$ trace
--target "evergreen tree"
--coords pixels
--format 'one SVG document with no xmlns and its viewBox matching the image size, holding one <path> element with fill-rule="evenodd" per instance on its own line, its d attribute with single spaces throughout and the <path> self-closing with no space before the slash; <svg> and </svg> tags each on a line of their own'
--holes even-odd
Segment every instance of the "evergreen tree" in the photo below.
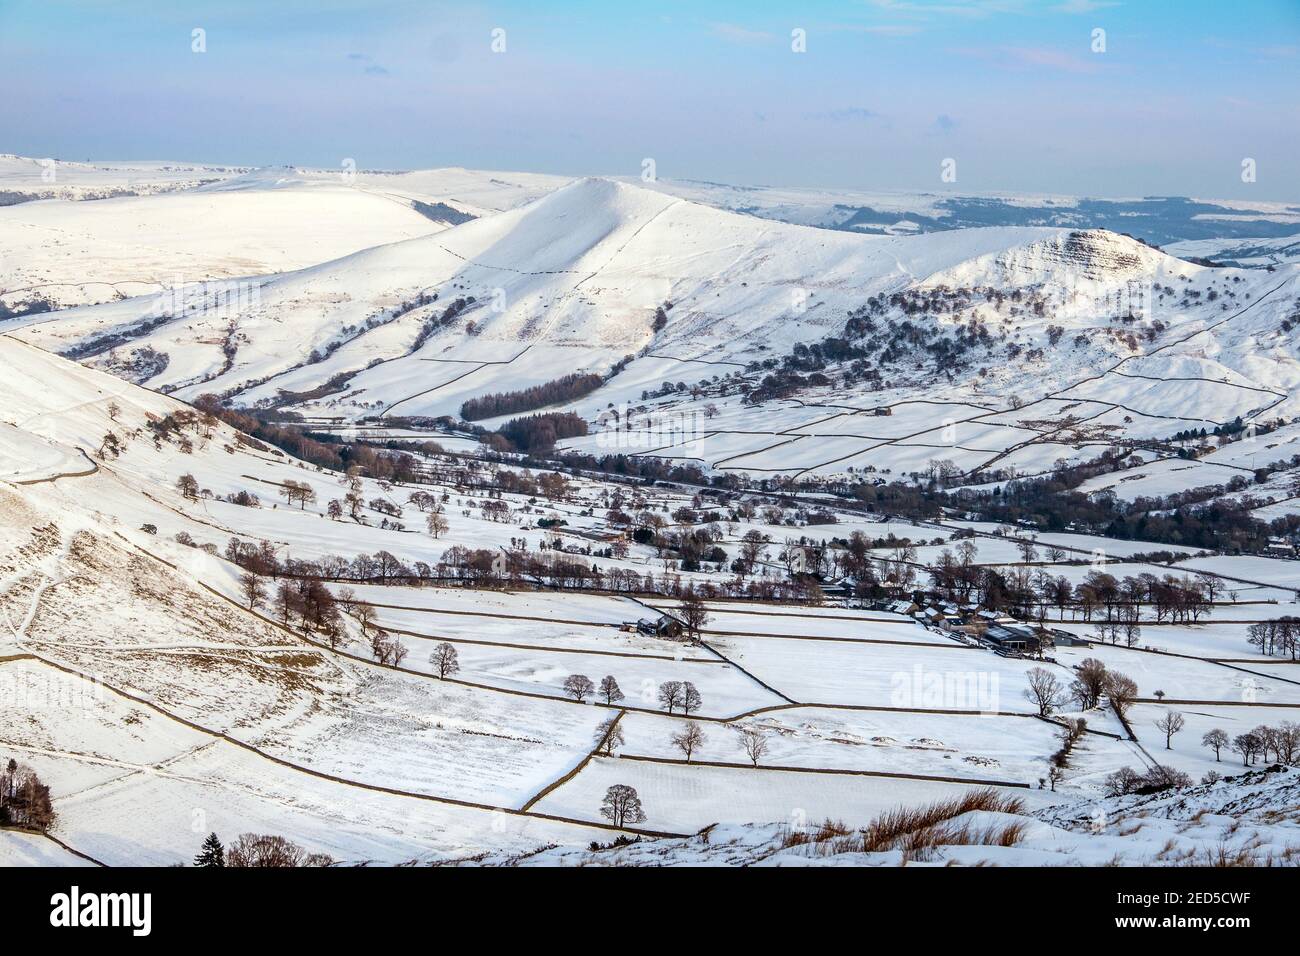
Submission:
<svg viewBox="0 0 1300 956">
<path fill-rule="evenodd" d="M 217 835 L 214 831 L 203 842 L 200 853 L 195 857 L 194 863 L 195 867 L 225 867 L 225 857 L 224 848 Z"/>
</svg>

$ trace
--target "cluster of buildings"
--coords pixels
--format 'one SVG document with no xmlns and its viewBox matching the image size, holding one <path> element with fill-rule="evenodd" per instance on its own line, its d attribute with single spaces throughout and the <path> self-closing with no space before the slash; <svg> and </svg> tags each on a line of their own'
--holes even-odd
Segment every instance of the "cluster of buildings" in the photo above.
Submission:
<svg viewBox="0 0 1300 956">
<path fill-rule="evenodd" d="M 919 601 L 912 599 L 898 599 L 873 605 L 871 609 L 909 616 L 925 626 L 946 633 L 964 636 L 1003 654 L 1021 656 L 1040 656 L 1049 649 L 1058 646 L 1088 646 L 1088 641 L 1070 633 L 1033 622 L 1023 621 L 1003 613 L 972 605 L 941 601 Z"/>
<path fill-rule="evenodd" d="M 1270 536 L 1266 554 L 1271 557 L 1288 558 L 1295 558 L 1300 557 L 1300 545 L 1289 538 L 1284 537 Z"/>
</svg>

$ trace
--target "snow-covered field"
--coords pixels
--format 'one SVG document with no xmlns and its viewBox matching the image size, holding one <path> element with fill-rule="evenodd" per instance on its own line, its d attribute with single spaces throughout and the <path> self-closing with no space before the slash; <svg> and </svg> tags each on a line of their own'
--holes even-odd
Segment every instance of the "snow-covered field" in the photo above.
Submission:
<svg viewBox="0 0 1300 956">
<path fill-rule="evenodd" d="M 928 780 L 884 779 L 846 775 L 741 768 L 693 767 L 628 760 L 597 758 L 572 780 L 547 796 L 537 805 L 540 811 L 568 816 L 589 814 L 609 786 L 622 783 L 636 787 L 647 813 L 647 826 L 689 834 L 713 823 L 743 823 L 755 821 L 808 823 L 828 818 L 866 820 L 895 806 L 922 804 L 959 795 L 969 789 L 963 785 Z M 1056 798 L 1042 790 L 1013 791 L 1035 805 L 1042 806 Z"/>
<path fill-rule="evenodd" d="M 478 862 L 482 865 L 535 866 L 1041 866 L 1294 866 L 1297 825 L 1295 810 L 1300 783 L 1295 770 L 1239 772 L 1236 777 L 1163 794 L 1115 797 L 1006 812 L 970 811 L 948 819 L 948 832 L 968 835 L 919 853 L 896 848 L 864 849 L 860 835 L 837 827 L 822 834 L 821 821 L 794 811 L 790 820 L 777 825 L 720 825 L 691 838 L 643 840 L 625 846 L 580 850 L 560 847 L 523 858 L 498 853 Z M 1001 840 L 1008 827 L 1016 827 L 1017 840 Z M 989 833 L 989 839 L 970 841 L 970 832 Z"/>
<path fill-rule="evenodd" d="M 715 824 L 745 862 L 792 860 L 781 834 L 830 818 L 857 830 L 885 811 L 994 789 L 1024 802 L 1004 817 L 1030 820 L 1016 863 L 1150 859 L 1178 809 L 1106 796 L 1110 774 L 1162 762 L 1197 779 L 1228 770 L 1200 741 L 1213 728 L 1234 736 L 1300 719 L 1300 666 L 1247 643 L 1252 624 L 1300 612 L 1300 561 L 1067 530 L 997 525 L 959 507 L 907 520 L 872 504 L 871 488 L 891 480 L 921 497 L 940 488 L 1017 494 L 1017 479 L 1110 455 L 1078 490 L 1128 503 L 1210 488 L 1205 499 L 1288 513 L 1297 425 L 1219 443 L 1215 426 L 1296 416 L 1300 369 L 1290 335 L 1300 272 L 1197 266 L 1115 233 L 1042 226 L 877 231 L 834 216 L 815 194 L 765 189 L 750 209 L 712 187 L 445 169 L 405 173 L 230 169 L 182 164 L 59 164 L 52 189 L 37 186 L 41 164 L 0 156 L 0 189 L 35 199 L 0 208 L 0 305 L 62 308 L 0 319 L 0 753 L 38 772 L 58 814 L 47 836 L 0 829 L 0 865 L 185 863 L 206 834 L 277 833 L 347 864 L 519 858 L 572 862 L 622 829 L 683 857 L 711 852 L 671 841 Z M 1177 622 L 1142 599 L 1134 648 L 1095 639 L 1104 611 L 1038 606 L 1046 624 L 1095 641 L 1024 656 L 917 620 L 907 609 L 940 564 L 1008 582 L 1064 579 L 1068 598 L 1101 576 L 1214 587 L 1214 605 Z M 524 410 L 572 411 L 588 428 L 561 446 L 595 456 L 626 454 L 699 470 L 654 480 L 484 453 L 461 403 L 578 373 L 601 376 L 584 395 Z M 184 403 L 212 393 L 232 405 L 304 413 L 350 455 L 427 439 L 407 474 L 309 464 Z M 1137 684 L 1126 726 L 1108 693 L 1088 709 L 1066 694 L 1088 658 Z M 1148 832 L 1128 850 L 1078 824 L 1101 804 Z M 618 824 L 601 807 L 612 786 L 635 786 L 647 816 Z M 653 630 L 689 617 L 696 588 L 704 595 L 697 641 Z M 1088 722 L 1058 775 L 1050 770 L 1068 717 Z M 1045 672 L 1063 692 L 1045 717 L 1027 691 Z M 1293 784 L 1252 778 L 1239 784 L 1271 802 Z M 854 201 L 904 212 L 916 199 L 863 194 Z M 990 847 L 950 847 L 955 862 L 997 861 Z M 1168 748 L 1156 722 L 1176 711 L 1187 721 Z M 1295 824 L 1281 815 L 1259 845 L 1282 845 Z M 575 676 L 618 684 L 605 696 L 573 685 Z M 453 647 L 457 666 L 441 676 L 431 654 Z M 1135 285 L 1145 290 L 1141 315 L 1120 307 Z M 671 690 L 682 683 L 698 695 L 687 714 Z M 517 416 L 510 410 L 475 423 L 492 431 Z M 1210 814 L 1225 806 L 1212 791 L 1196 794 Z M 1184 841 L 1207 846 L 1207 824 Z M 704 735 L 688 756 L 682 734 Z"/>
</svg>

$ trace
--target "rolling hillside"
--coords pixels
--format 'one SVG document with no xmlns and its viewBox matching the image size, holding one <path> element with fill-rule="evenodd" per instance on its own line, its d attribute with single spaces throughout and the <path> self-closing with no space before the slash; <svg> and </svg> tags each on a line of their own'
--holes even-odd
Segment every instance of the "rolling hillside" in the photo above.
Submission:
<svg viewBox="0 0 1300 956">
<path fill-rule="evenodd" d="M 1294 274 L 1199 267 L 1112 232 L 992 227 L 896 237 L 858 235 L 762 221 L 608 180 L 579 180 L 516 208 L 293 272 L 186 287 L 180 295 L 138 297 L 21 320 L 24 339 L 189 400 L 210 392 L 235 405 L 285 407 L 311 416 L 343 419 L 456 416 L 467 399 L 546 384 L 576 371 L 607 377 L 601 389 L 571 405 L 598 430 L 572 447 L 596 447 L 605 408 L 654 398 L 646 409 L 700 420 L 708 404 L 722 416 L 693 429 L 688 450 L 648 438 L 638 450 L 729 470 L 828 474 L 860 469 L 913 473 L 937 458 L 965 473 L 1000 465 L 1037 469 L 1127 434 L 1155 438 L 1240 417 L 1291 416 L 1300 367 L 1283 321 L 1296 310 Z M 263 184 L 209 195 L 271 197 L 296 195 L 302 186 Z M 846 358 L 809 358 L 806 349 L 827 339 L 847 343 Z M 780 429 L 766 424 L 793 399 L 808 411 Z M 881 406 L 896 411 L 893 425 L 859 418 Z M 769 370 L 802 368 L 819 374 L 770 379 Z"/>
</svg>

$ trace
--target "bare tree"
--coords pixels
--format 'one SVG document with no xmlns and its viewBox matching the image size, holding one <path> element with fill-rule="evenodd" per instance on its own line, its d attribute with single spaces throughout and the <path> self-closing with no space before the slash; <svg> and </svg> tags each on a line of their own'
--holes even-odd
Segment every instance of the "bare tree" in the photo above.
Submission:
<svg viewBox="0 0 1300 956">
<path fill-rule="evenodd" d="M 1133 768 L 1125 766 L 1106 776 L 1104 783 L 1106 795 L 1110 797 L 1122 796 L 1130 793 L 1142 785 L 1143 779 Z"/>
<path fill-rule="evenodd" d="M 242 573 L 239 579 L 240 591 L 249 609 L 254 611 L 266 597 L 266 590 L 259 576 L 250 571 Z"/>
<path fill-rule="evenodd" d="M 1038 708 L 1040 716 L 1048 716 L 1059 706 L 1064 696 L 1064 688 L 1054 674 L 1044 668 L 1036 667 L 1027 672 L 1029 685 L 1024 692 L 1025 697 Z"/>
<path fill-rule="evenodd" d="M 49 786 L 41 782 L 35 771 L 11 758 L 0 775 L 0 823 L 11 824 L 46 831 L 54 822 L 57 815 L 54 810 Z"/>
<path fill-rule="evenodd" d="M 1288 721 L 1283 723 L 1277 728 L 1276 745 L 1278 749 L 1278 762 L 1288 765 L 1294 765 L 1300 755 L 1300 724 Z"/>
<path fill-rule="evenodd" d="M 436 539 L 447 533 L 449 529 L 449 523 L 441 513 L 436 512 L 428 515 L 426 522 L 426 526 L 429 534 Z"/>
<path fill-rule="evenodd" d="M 376 611 L 372 605 L 360 603 L 354 605 L 352 612 L 360 627 L 363 638 L 367 636 L 367 632 L 369 628 L 373 623 L 376 615 Z"/>
<path fill-rule="evenodd" d="M 1071 686 L 1071 692 L 1078 702 L 1081 709 L 1087 710 L 1098 706 L 1105 685 L 1106 671 L 1104 663 L 1094 658 L 1087 658 L 1076 667 L 1076 677 Z"/>
<path fill-rule="evenodd" d="M 334 861 L 325 854 L 312 854 L 283 836 L 244 833 L 225 850 L 225 866 L 240 868 L 249 867 L 268 868 L 319 867 L 332 865 Z"/>
<path fill-rule="evenodd" d="M 701 598 L 691 584 L 682 595 L 680 613 L 690 639 L 697 644 L 700 640 L 701 630 L 709 619 L 709 612 Z"/>
<path fill-rule="evenodd" d="M 599 692 L 607 705 L 612 705 L 625 697 L 613 675 L 607 675 L 601 679 L 599 687 Z"/>
<path fill-rule="evenodd" d="M 566 678 L 563 687 L 565 693 L 574 700 L 581 702 L 591 695 L 595 689 L 592 681 L 584 675 L 574 674 Z"/>
<path fill-rule="evenodd" d="M 1244 766 L 1249 766 L 1253 757 L 1259 752 L 1260 742 L 1253 734 L 1248 733 L 1234 737 L 1231 744 L 1232 750 L 1242 757 Z"/>
<path fill-rule="evenodd" d="M 1105 693 L 1117 714 L 1121 717 L 1125 717 L 1129 709 L 1136 699 L 1138 692 L 1138 686 L 1132 679 L 1119 672 L 1107 672 L 1104 684 Z"/>
<path fill-rule="evenodd" d="M 1202 738 L 1202 745 L 1213 749 L 1216 756 L 1216 762 L 1220 761 L 1221 749 L 1230 744 L 1230 737 L 1221 729 L 1215 728 L 1205 734 Z"/>
<path fill-rule="evenodd" d="M 275 609 L 283 627 L 288 628 L 290 623 L 290 618 L 294 608 L 296 599 L 294 590 L 287 581 L 281 581 L 275 593 Z"/>
<path fill-rule="evenodd" d="M 308 485 L 289 478 L 280 487 L 279 494 L 287 499 L 287 504 L 291 505 L 296 502 L 300 504 L 300 510 L 305 508 L 305 503 L 314 502 L 317 498 L 316 492 Z"/>
<path fill-rule="evenodd" d="M 625 744 L 625 738 L 619 723 L 620 714 L 614 714 L 599 725 L 595 733 L 596 746 L 595 752 L 599 755 L 612 757 L 615 747 Z"/>
<path fill-rule="evenodd" d="M 104 460 L 109 456 L 116 458 L 121 454 L 122 450 L 121 443 L 117 437 L 111 430 L 104 434 L 101 443 L 95 454 L 99 459 Z"/>
<path fill-rule="evenodd" d="M 1260 725 L 1249 732 L 1258 739 L 1260 743 L 1260 753 L 1263 760 L 1267 763 L 1270 750 L 1276 751 L 1277 737 L 1277 732 L 1274 728 L 1264 725 Z"/>
<path fill-rule="evenodd" d="M 394 658 L 397 653 L 397 649 L 401 648 L 401 657 L 405 657 L 405 647 L 398 641 L 391 637 L 387 631 L 379 627 L 374 627 L 370 634 L 370 645 L 372 654 L 377 662 L 384 664 L 395 664 Z"/>
<path fill-rule="evenodd" d="M 1166 735 L 1166 749 L 1170 751 L 1172 737 L 1177 733 L 1182 730 L 1185 725 L 1185 721 L 1181 713 L 1174 711 L 1169 711 L 1154 723 L 1156 728 Z"/>
<path fill-rule="evenodd" d="M 433 666 L 435 671 L 441 680 L 459 671 L 458 655 L 454 646 L 446 642 L 437 645 L 430 657 L 430 662 Z"/>
<path fill-rule="evenodd" d="M 680 681 L 668 681 L 660 684 L 658 691 L 658 700 L 661 706 L 671 714 L 675 711 L 675 708 L 681 704 L 683 695 L 683 687 Z"/>
<path fill-rule="evenodd" d="M 693 753 L 701 747 L 705 741 L 705 736 L 699 724 L 695 721 L 687 721 L 682 730 L 670 738 L 673 745 L 683 752 L 687 764 L 691 760 Z"/>
<path fill-rule="evenodd" d="M 177 490 L 187 499 L 194 500 L 199 497 L 199 486 L 197 481 L 192 474 L 186 474 L 181 476 L 177 479 L 176 486 Z"/>
<path fill-rule="evenodd" d="M 702 703 L 702 698 L 694 684 L 690 682 L 684 682 L 682 685 L 682 696 L 681 701 L 684 714 L 688 716 L 694 710 L 698 710 Z"/>
<path fill-rule="evenodd" d="M 389 662 L 394 666 L 400 666 L 406 656 L 408 656 L 409 651 L 404 642 L 396 638 L 390 638 Z"/>
<path fill-rule="evenodd" d="M 628 825 L 644 822 L 647 818 L 636 790 L 628 785 L 617 784 L 608 788 L 599 812 L 617 827 L 622 828 Z"/>
<path fill-rule="evenodd" d="M 340 645 L 348 642 L 346 631 L 342 618 L 337 612 L 331 612 L 322 618 L 320 630 L 331 650 L 337 650 Z"/>
<path fill-rule="evenodd" d="M 752 573 L 754 567 L 762 558 L 766 552 L 766 547 L 770 539 L 756 529 L 751 529 L 741 538 L 740 551 L 740 558 L 747 572 Z"/>
<path fill-rule="evenodd" d="M 764 731 L 755 727 L 746 727 L 740 730 L 740 745 L 753 765 L 757 767 L 760 759 L 766 755 L 768 750 L 768 738 Z"/>
</svg>

